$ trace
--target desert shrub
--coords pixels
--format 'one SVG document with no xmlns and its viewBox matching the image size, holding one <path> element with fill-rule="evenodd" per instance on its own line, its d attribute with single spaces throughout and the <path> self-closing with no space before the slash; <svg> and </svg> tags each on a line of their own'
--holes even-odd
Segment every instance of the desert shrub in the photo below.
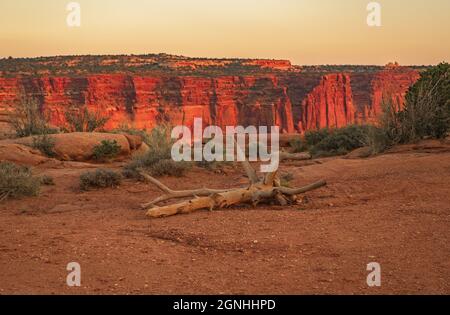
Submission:
<svg viewBox="0 0 450 315">
<path fill-rule="evenodd" d="M 100 144 L 94 147 L 93 152 L 93 158 L 98 161 L 107 161 L 116 157 L 117 157 L 121 150 L 121 146 L 118 144 L 116 140 L 111 141 L 109 140 L 103 140 Z"/>
<path fill-rule="evenodd" d="M 104 117 L 97 113 L 90 112 L 86 106 L 82 109 L 77 110 L 73 108 L 64 113 L 65 117 L 68 126 L 66 129 L 71 132 L 92 132 L 101 130 L 105 126 L 109 119 L 108 117 Z"/>
<path fill-rule="evenodd" d="M 30 168 L 16 165 L 14 163 L 6 162 L 0 162 L 0 202 L 8 198 L 17 198 L 23 196 L 35 196 L 39 194 L 40 186 L 40 179 L 33 176 Z"/>
<path fill-rule="evenodd" d="M 109 169 L 98 169 L 95 171 L 88 171 L 81 174 L 80 179 L 80 189 L 85 191 L 94 188 L 102 188 L 117 187 L 121 182 L 122 178 L 121 174 Z"/>
<path fill-rule="evenodd" d="M 125 166 L 123 173 L 126 177 L 131 178 L 139 178 L 141 177 L 139 173 L 140 171 L 144 171 L 148 173 L 153 176 L 161 176 L 165 175 L 174 176 L 182 176 L 184 173 L 191 165 L 187 162 L 175 162 L 169 155 L 169 159 L 165 153 L 156 149 L 155 149 L 151 149 L 147 153 L 134 157 L 132 161 Z"/>
<path fill-rule="evenodd" d="M 314 132 L 310 132 L 310 139 L 311 143 L 316 143 L 308 148 L 312 155 L 317 157 L 320 156 L 325 156 L 344 155 L 351 151 L 364 146 L 366 141 L 368 126 L 362 126 L 352 125 L 342 128 L 333 130 L 319 131 L 318 135 L 314 135 Z"/>
<path fill-rule="evenodd" d="M 54 186 L 55 184 L 54 180 L 51 176 L 45 175 L 40 177 L 40 182 L 42 185 L 49 186 Z"/>
<path fill-rule="evenodd" d="M 16 104 L 15 108 L 15 112 L 12 114 L 10 122 L 11 125 L 14 129 L 17 137 L 27 137 L 33 135 L 47 134 L 52 133 L 56 133 L 57 131 L 49 127 L 43 113 L 40 108 L 39 103 L 36 99 L 26 97 L 24 92 L 21 93 L 20 101 Z"/>
<path fill-rule="evenodd" d="M 374 126 L 370 126 L 367 131 L 365 139 L 365 145 L 371 148 L 372 154 L 378 154 L 383 152 L 394 144 L 393 140 L 392 140 L 386 130 L 382 128 Z"/>
<path fill-rule="evenodd" d="M 291 139 L 289 143 L 292 150 L 292 153 L 299 153 L 304 152 L 308 150 L 308 147 L 306 143 L 302 138 L 298 137 Z"/>
<path fill-rule="evenodd" d="M 168 124 L 161 124 L 151 130 L 144 139 L 145 143 L 151 148 L 154 148 L 160 152 L 167 157 L 171 157 L 171 151 L 172 147 L 175 142 L 171 137 L 172 127 Z"/>
<path fill-rule="evenodd" d="M 308 131 L 305 133 L 304 140 L 307 146 L 311 147 L 316 145 L 329 136 L 331 132 L 329 128 L 326 128 L 315 131 Z"/>
<path fill-rule="evenodd" d="M 441 138 L 445 137 L 450 129 L 450 64 L 443 63 L 426 71 L 421 74 L 421 78 L 410 88 L 406 96 L 405 108 L 401 111 L 397 111 L 397 107 L 392 101 L 393 97 L 390 94 L 385 96 L 382 104 L 383 112 L 379 119 L 379 124 L 375 127 L 370 128 L 367 137 L 367 144 L 373 148 L 374 153 L 378 153 L 383 151 L 393 145 L 401 143 L 410 143 L 427 137 L 436 138 Z"/>
<path fill-rule="evenodd" d="M 182 176 L 185 170 L 190 167 L 190 163 L 186 162 L 176 162 L 172 160 L 171 152 L 174 141 L 171 137 L 171 129 L 169 125 L 162 125 L 153 129 L 148 135 L 145 140 L 146 143 L 149 147 L 149 151 L 142 155 L 134 157 L 131 162 L 126 165 L 123 172 L 126 177 L 131 178 L 140 178 L 139 172 L 142 171 L 148 172 L 151 176 L 160 176 L 164 175 L 175 176 Z"/>
<path fill-rule="evenodd" d="M 32 147 L 38 150 L 45 155 L 49 157 L 55 157 L 54 146 L 55 148 L 55 141 L 50 135 L 46 134 L 44 134 L 33 137 Z"/>
<path fill-rule="evenodd" d="M 398 119 L 400 123 L 400 141 L 404 143 L 414 141 L 425 137 L 440 138 L 444 138 L 450 129 L 450 64 L 446 63 L 442 63 L 425 71 L 421 74 L 421 78 L 410 88 L 406 96 L 405 109 L 398 113 Z"/>
</svg>

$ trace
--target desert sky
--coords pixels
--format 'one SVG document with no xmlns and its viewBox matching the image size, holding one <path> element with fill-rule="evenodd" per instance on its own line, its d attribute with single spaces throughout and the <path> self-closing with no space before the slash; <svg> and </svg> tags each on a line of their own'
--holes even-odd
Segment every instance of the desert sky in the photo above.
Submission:
<svg viewBox="0 0 450 315">
<path fill-rule="evenodd" d="M 60 0 L 0 0 L 0 57 L 26 57 L 83 54 L 125 54 L 166 53 L 198 57 L 231 57 L 288 59 L 297 64 L 385 64 L 391 60 L 406 65 L 436 64 L 450 59 L 450 0 L 381 0 L 381 27 L 369 27 L 366 21 L 368 0 L 134 0 L 77 0 L 81 7 L 81 27 L 68 27 L 66 5 L 72 1 Z"/>
</svg>

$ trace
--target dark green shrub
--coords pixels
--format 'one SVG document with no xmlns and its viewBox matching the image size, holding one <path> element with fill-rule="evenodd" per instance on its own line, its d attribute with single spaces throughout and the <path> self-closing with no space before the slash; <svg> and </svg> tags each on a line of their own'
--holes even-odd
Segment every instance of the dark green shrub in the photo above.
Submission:
<svg viewBox="0 0 450 315">
<path fill-rule="evenodd" d="M 0 162 L 0 202 L 8 198 L 17 198 L 23 196 L 35 196 L 39 194 L 40 187 L 41 183 L 39 178 L 33 176 L 30 168 L 26 167 L 19 166 L 9 162 Z"/>
<path fill-rule="evenodd" d="M 397 114 L 400 122 L 401 129 L 400 142 L 407 142 L 414 141 L 425 137 L 440 138 L 444 138 L 450 129 L 450 64 L 446 63 L 442 63 L 425 71 L 421 74 L 421 78 L 410 88 L 406 96 L 405 109 Z"/>
<path fill-rule="evenodd" d="M 35 137 L 33 137 L 32 147 L 38 150 L 43 154 L 49 157 L 55 157 L 56 155 L 54 151 L 55 141 L 52 137 L 47 134 L 43 134 Z"/>
<path fill-rule="evenodd" d="M 84 172 L 80 177 L 80 190 L 88 190 L 92 188 L 102 188 L 117 187 L 121 182 L 122 178 L 121 174 L 109 169 L 97 169 L 99 170 Z"/>
<path fill-rule="evenodd" d="M 326 156 L 343 155 L 358 148 L 365 146 L 368 127 L 366 126 L 361 126 L 354 125 L 333 130 L 328 130 L 325 132 L 319 130 L 318 135 L 314 135 L 314 131 L 310 133 L 310 139 L 314 139 L 313 143 L 321 139 L 319 142 L 310 147 L 310 151 L 313 156 Z"/>
<path fill-rule="evenodd" d="M 305 137 L 304 137 L 306 145 L 309 147 L 315 146 L 323 140 L 330 135 L 330 129 L 324 128 L 326 129 L 323 129 L 315 131 L 308 131 L 305 133 Z"/>
<path fill-rule="evenodd" d="M 299 137 L 297 139 L 297 137 L 295 138 L 290 140 L 289 144 L 292 149 L 292 153 L 299 153 L 304 152 L 308 150 L 308 147 L 305 141 Z"/>
<path fill-rule="evenodd" d="M 98 161 L 107 161 L 113 159 L 118 156 L 118 155 L 121 151 L 121 147 L 117 142 L 116 140 L 111 141 L 109 140 L 103 140 L 100 145 L 95 146 L 93 150 L 93 158 Z"/>
</svg>

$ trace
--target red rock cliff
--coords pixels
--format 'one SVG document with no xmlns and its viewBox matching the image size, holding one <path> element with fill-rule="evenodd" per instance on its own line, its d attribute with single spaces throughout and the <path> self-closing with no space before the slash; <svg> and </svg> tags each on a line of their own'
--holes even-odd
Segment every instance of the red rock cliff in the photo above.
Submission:
<svg viewBox="0 0 450 315">
<path fill-rule="evenodd" d="M 408 87 L 416 81 L 419 75 L 417 71 L 401 68 L 389 68 L 380 72 L 370 73 L 305 74 L 301 73 L 283 74 L 268 74 L 249 76 L 220 76 L 216 77 L 182 76 L 157 77 L 121 74 L 112 74 L 90 75 L 82 77 L 34 77 L 0 78 L 0 119 L 7 112 L 12 111 L 22 92 L 38 101 L 43 111 L 49 114 L 54 125 L 64 125 L 64 113 L 68 108 L 86 106 L 91 110 L 110 117 L 107 128 L 111 129 L 126 124 L 139 128 L 150 128 L 162 121 L 191 126 L 195 117 L 203 117 L 205 125 L 214 124 L 221 126 L 234 125 L 279 125 L 284 133 L 300 132 L 327 127 L 340 127 L 350 124 L 374 120 L 381 111 L 383 96 L 390 95 L 400 109 Z"/>
</svg>

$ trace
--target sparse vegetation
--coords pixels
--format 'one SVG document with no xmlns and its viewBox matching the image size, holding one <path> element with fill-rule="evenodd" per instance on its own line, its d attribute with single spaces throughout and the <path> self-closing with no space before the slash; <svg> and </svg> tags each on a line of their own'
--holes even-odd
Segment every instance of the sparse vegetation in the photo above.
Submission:
<svg viewBox="0 0 450 315">
<path fill-rule="evenodd" d="M 40 183 L 40 178 L 34 177 L 33 176 L 30 168 L 16 165 L 16 164 L 8 162 L 0 162 L 0 202 L 9 198 L 16 198 L 24 196 L 35 196 L 39 194 L 41 182 Z"/>
<path fill-rule="evenodd" d="M 66 129 L 70 132 L 89 132 L 100 131 L 105 126 L 109 119 L 108 117 L 103 117 L 98 113 L 94 113 L 89 111 L 87 107 L 83 107 L 85 108 L 79 109 L 73 108 L 65 112 L 65 118 L 68 125 Z"/>
<path fill-rule="evenodd" d="M 48 126 L 47 122 L 40 108 L 39 102 L 36 99 L 27 97 L 26 96 L 25 92 L 20 92 L 20 101 L 16 104 L 15 111 L 12 116 L 10 122 L 15 131 L 17 137 L 28 137 L 26 136 L 56 133 L 56 130 L 52 129 Z"/>
<path fill-rule="evenodd" d="M 437 139 L 444 138 L 450 130 L 450 65 L 445 62 L 422 73 L 421 78 L 417 83 L 410 88 L 406 96 L 406 101 L 405 108 L 398 113 L 392 101 L 392 97 L 387 95 L 383 103 L 383 113 L 380 118 L 378 127 L 371 127 L 367 135 L 367 142 L 372 148 L 375 153 L 382 152 L 393 145 L 398 144 L 414 142 L 428 137 Z"/>
<path fill-rule="evenodd" d="M 450 64 L 446 63 L 442 63 L 425 71 L 421 74 L 421 78 L 410 88 L 406 96 L 405 109 L 398 114 L 400 141 L 405 143 L 429 137 L 439 139 L 445 137 L 450 129 Z"/>
<path fill-rule="evenodd" d="M 103 162 L 113 159 L 118 156 L 121 150 L 121 146 L 118 144 L 116 140 L 111 141 L 109 140 L 103 140 L 100 144 L 94 147 L 93 152 L 93 156 L 96 161 Z"/>
<path fill-rule="evenodd" d="M 33 137 L 32 147 L 35 149 L 39 150 L 40 152 L 48 157 L 55 157 L 56 155 L 54 151 L 55 143 L 54 139 L 49 135 L 47 134 L 44 134 Z"/>
<path fill-rule="evenodd" d="M 109 169 L 98 169 L 95 171 L 90 171 L 82 173 L 80 177 L 80 189 L 86 191 L 90 189 L 97 188 L 104 188 L 117 187 L 121 182 L 122 178 L 121 174 Z"/>
<path fill-rule="evenodd" d="M 308 148 L 304 140 L 299 136 L 297 138 L 291 139 L 289 143 L 292 150 L 292 153 L 299 153 L 307 151 Z"/>
<path fill-rule="evenodd" d="M 182 176 L 184 172 L 190 165 L 190 163 L 184 162 L 174 162 L 171 156 L 171 150 L 174 142 L 171 138 L 171 130 L 170 126 L 163 124 L 153 129 L 144 139 L 144 140 L 149 147 L 149 151 L 142 155 L 134 157 L 132 161 L 124 167 L 124 175 L 129 178 L 141 178 L 139 172 L 143 170 L 154 176 L 161 176 L 165 175 L 174 176 Z"/>
<path fill-rule="evenodd" d="M 303 139 L 299 138 L 292 140 L 290 143 L 294 153 L 308 151 L 315 157 L 342 155 L 346 154 L 355 149 L 365 146 L 366 143 L 367 133 L 370 127 L 366 126 L 351 125 L 343 128 L 335 129 L 323 129 L 316 131 L 307 131 Z"/>
</svg>

